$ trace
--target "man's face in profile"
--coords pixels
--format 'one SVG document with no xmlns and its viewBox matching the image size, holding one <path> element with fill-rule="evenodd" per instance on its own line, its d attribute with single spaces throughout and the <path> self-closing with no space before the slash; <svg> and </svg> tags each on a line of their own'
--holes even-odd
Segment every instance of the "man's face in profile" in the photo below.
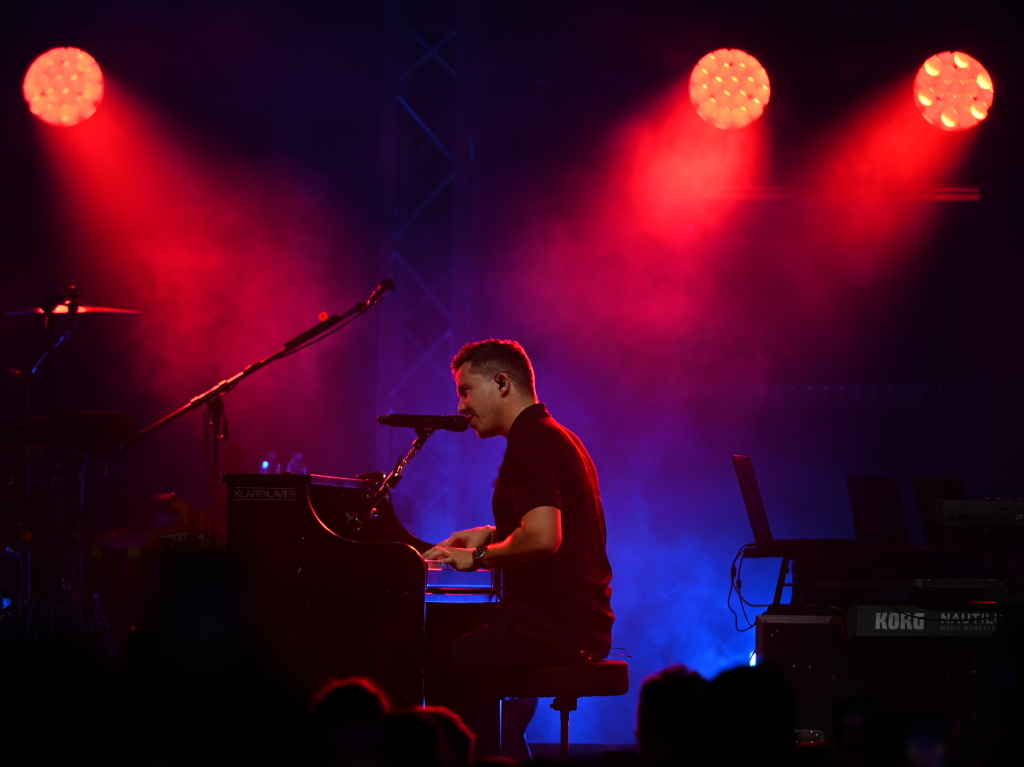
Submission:
<svg viewBox="0 0 1024 767">
<path fill-rule="evenodd" d="M 456 370 L 455 379 L 459 401 L 458 412 L 470 418 L 470 427 L 474 429 L 480 438 L 488 438 L 500 434 L 502 408 L 499 390 L 496 381 L 470 371 L 471 363 L 465 363 Z"/>
</svg>

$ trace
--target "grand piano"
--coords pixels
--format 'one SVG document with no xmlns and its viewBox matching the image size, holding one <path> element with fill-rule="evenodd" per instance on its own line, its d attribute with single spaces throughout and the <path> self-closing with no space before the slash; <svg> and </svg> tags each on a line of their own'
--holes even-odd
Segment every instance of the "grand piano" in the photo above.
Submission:
<svg viewBox="0 0 1024 767">
<path fill-rule="evenodd" d="M 224 474 L 227 493 L 227 553 L 242 591 L 244 606 L 258 645 L 268 660 L 304 688 L 313 689 L 330 677 L 365 676 L 376 680 L 400 706 L 422 702 L 424 661 L 430 648 L 483 623 L 499 597 L 489 571 L 470 574 L 467 582 L 443 583 L 456 573 L 430 569 L 420 555 L 433 545 L 414 536 L 398 521 L 389 494 L 372 509 L 371 501 L 383 475 L 366 475 L 355 479 L 313 475 L 274 474 L 268 475 Z"/>
</svg>

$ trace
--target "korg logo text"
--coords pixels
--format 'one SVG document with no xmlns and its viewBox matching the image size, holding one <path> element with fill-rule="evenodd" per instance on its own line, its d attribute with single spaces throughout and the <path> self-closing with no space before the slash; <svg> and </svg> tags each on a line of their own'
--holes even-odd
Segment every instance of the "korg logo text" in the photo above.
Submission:
<svg viewBox="0 0 1024 767">
<path fill-rule="evenodd" d="M 995 634 L 1000 617 L 996 612 L 950 611 L 921 608 L 913 605 L 885 605 L 852 605 L 847 617 L 847 628 L 852 635 L 861 636 L 966 637 L 989 637 Z"/>
<path fill-rule="evenodd" d="M 274 488 L 238 487 L 234 489 L 234 500 L 241 501 L 255 500 L 266 501 L 293 501 L 297 500 L 297 493 L 296 489 L 291 487 L 281 488 Z"/>
<path fill-rule="evenodd" d="M 875 630 L 918 630 L 922 631 L 925 629 L 924 612 L 919 612 L 911 614 L 896 612 L 875 612 Z"/>
</svg>

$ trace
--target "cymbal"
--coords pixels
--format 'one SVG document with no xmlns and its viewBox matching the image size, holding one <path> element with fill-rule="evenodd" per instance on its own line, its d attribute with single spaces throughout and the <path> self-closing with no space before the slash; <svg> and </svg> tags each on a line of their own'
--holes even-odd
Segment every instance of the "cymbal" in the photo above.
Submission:
<svg viewBox="0 0 1024 767">
<path fill-rule="evenodd" d="M 140 314 L 141 312 L 134 310 L 78 304 L 76 306 L 76 314 Z M 7 315 L 38 315 L 45 314 L 42 308 L 36 307 L 30 309 L 11 311 L 6 312 Z M 68 314 L 70 308 L 69 304 L 65 302 L 57 305 L 53 310 L 53 314 Z"/>
</svg>

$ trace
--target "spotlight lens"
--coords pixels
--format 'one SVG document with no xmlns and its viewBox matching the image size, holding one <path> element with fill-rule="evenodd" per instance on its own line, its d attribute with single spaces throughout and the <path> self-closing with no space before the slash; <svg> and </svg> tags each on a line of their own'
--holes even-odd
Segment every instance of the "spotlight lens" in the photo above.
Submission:
<svg viewBox="0 0 1024 767">
<path fill-rule="evenodd" d="M 964 52 L 942 52 L 929 58 L 920 68 L 915 79 L 914 90 L 915 101 L 925 120 L 939 128 L 949 131 L 962 131 L 972 128 L 987 117 L 993 101 L 994 91 L 991 76 L 977 60 Z"/>
<path fill-rule="evenodd" d="M 759 118 L 770 98 L 770 85 L 766 71 L 752 55 L 737 49 L 720 49 L 704 56 L 693 69 L 689 82 L 690 99 L 700 117 L 720 129 L 735 129 L 745 127 Z"/>
<path fill-rule="evenodd" d="M 54 48 L 38 57 L 27 70 L 23 84 L 23 94 L 31 112 L 45 122 L 55 126 L 70 127 L 87 119 L 95 113 L 103 97 L 104 88 L 102 71 L 93 57 L 78 48 Z"/>
</svg>

